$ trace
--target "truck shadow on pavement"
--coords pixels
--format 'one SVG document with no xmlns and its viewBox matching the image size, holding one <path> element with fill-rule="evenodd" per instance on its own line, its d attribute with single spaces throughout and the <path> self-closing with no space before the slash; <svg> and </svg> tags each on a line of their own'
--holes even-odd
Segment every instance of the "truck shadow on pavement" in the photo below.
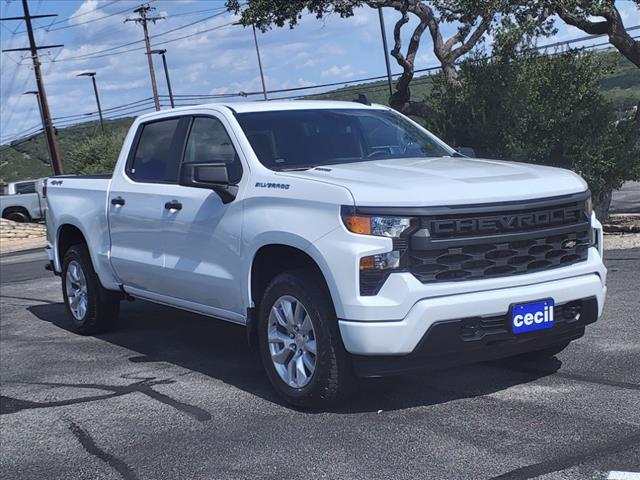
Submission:
<svg viewBox="0 0 640 480">
<path fill-rule="evenodd" d="M 269 384 L 256 351 L 247 345 L 245 327 L 137 300 L 133 303 L 123 302 L 120 317 L 113 331 L 94 336 L 98 339 L 136 352 L 127 359 L 132 364 L 166 362 L 214 378 L 271 402 L 285 406 Z M 354 393 L 346 403 L 328 410 L 335 413 L 359 413 L 400 410 L 413 407 L 435 405 L 463 398 L 480 397 L 533 381 L 555 373 L 562 364 L 557 358 L 551 358 L 534 366 L 507 360 L 464 366 L 441 371 L 420 372 L 381 379 L 355 380 Z M 32 305 L 27 309 L 37 318 L 69 332 L 71 326 L 62 303 Z"/>
</svg>

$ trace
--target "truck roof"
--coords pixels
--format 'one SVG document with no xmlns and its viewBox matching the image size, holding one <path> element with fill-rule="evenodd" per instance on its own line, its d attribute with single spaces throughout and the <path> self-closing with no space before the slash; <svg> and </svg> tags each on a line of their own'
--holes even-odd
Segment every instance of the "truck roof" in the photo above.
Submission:
<svg viewBox="0 0 640 480">
<path fill-rule="evenodd" d="M 209 107 L 226 107 L 238 113 L 256 112 L 288 110 L 329 109 L 366 109 L 383 110 L 388 108 L 379 104 L 366 105 L 358 102 L 344 101 L 310 100 L 273 100 L 271 101 L 222 102 L 202 104 L 193 106 L 181 107 L 145 114 L 140 116 L 141 119 L 147 119 L 161 117 L 181 112 L 186 112 L 203 109 Z"/>
</svg>

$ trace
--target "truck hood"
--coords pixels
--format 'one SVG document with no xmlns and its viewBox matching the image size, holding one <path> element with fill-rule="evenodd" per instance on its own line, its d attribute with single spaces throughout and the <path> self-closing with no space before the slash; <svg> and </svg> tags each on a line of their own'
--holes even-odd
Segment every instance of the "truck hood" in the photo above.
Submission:
<svg viewBox="0 0 640 480">
<path fill-rule="evenodd" d="M 523 200 L 564 195 L 587 190 L 587 184 L 577 175 L 567 170 L 523 163 L 470 158 L 440 157 L 436 158 L 410 158 L 370 161 L 336 165 L 330 165 L 299 172 L 286 172 L 287 176 L 318 180 L 347 188 L 358 206 L 426 206 L 486 203 Z"/>
</svg>

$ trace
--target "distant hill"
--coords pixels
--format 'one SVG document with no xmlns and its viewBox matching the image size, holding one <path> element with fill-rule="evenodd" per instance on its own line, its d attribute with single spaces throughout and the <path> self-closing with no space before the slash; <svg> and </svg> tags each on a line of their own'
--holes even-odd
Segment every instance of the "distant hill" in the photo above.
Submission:
<svg viewBox="0 0 640 480">
<path fill-rule="evenodd" d="M 0 146 L 0 184 L 11 181 L 46 176 L 51 174 L 45 140 L 41 133 L 22 143 L 24 139 L 13 142 L 14 147 Z M 608 50 L 602 53 L 610 58 L 615 67 L 601 82 L 603 94 L 615 104 L 618 109 L 626 110 L 640 103 L 640 70 L 615 50 Z M 360 93 L 365 93 L 371 102 L 383 104 L 388 103 L 388 87 L 386 81 L 348 86 L 318 95 L 310 95 L 304 98 L 313 99 L 352 100 Z M 99 123 L 89 122 L 58 129 L 58 138 L 62 156 L 79 144 L 99 132 Z M 412 83 L 412 97 L 418 99 L 427 97 L 432 87 L 432 76 L 426 75 L 415 78 Z M 106 132 L 120 133 L 123 138 L 134 119 L 133 117 L 105 121 Z"/>
<path fill-rule="evenodd" d="M 0 146 L 0 184 L 18 180 L 43 177 L 52 174 L 49 162 L 46 140 L 43 134 L 31 136 L 28 141 L 22 143 L 24 139 L 13 142 L 14 146 L 10 148 L 6 145 Z M 58 129 L 58 141 L 62 157 L 77 145 L 94 136 L 100 129 L 99 122 L 89 122 Z M 134 117 L 126 117 L 121 119 L 105 121 L 105 131 L 119 133 L 124 138 L 129 127 L 134 122 Z"/>
</svg>

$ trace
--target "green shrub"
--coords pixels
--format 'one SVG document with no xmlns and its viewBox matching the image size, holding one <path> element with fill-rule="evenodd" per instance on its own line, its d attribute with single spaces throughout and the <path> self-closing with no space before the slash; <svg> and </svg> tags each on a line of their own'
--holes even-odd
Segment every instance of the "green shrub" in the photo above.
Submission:
<svg viewBox="0 0 640 480">
<path fill-rule="evenodd" d="M 571 51 L 551 56 L 531 53 L 515 60 L 492 61 L 481 55 L 466 60 L 461 67 L 461 87 L 453 87 L 437 77 L 430 101 L 438 113 L 436 117 L 428 121 L 428 126 L 452 145 L 474 147 L 478 156 L 529 162 L 566 168 L 581 174 L 589 184 L 600 216 L 606 217 L 612 190 L 619 188 L 623 181 L 640 179 L 640 153 L 638 129 L 630 119 L 619 121 L 613 105 L 604 98 L 599 87 L 601 79 L 613 66 L 601 55 Z"/>
<path fill-rule="evenodd" d="M 121 149 L 125 134 L 122 132 L 113 132 L 115 133 L 100 134 L 87 140 L 83 143 L 76 145 L 69 151 L 65 157 L 65 171 L 69 173 L 86 174 L 112 173 L 119 154 Z"/>
</svg>

